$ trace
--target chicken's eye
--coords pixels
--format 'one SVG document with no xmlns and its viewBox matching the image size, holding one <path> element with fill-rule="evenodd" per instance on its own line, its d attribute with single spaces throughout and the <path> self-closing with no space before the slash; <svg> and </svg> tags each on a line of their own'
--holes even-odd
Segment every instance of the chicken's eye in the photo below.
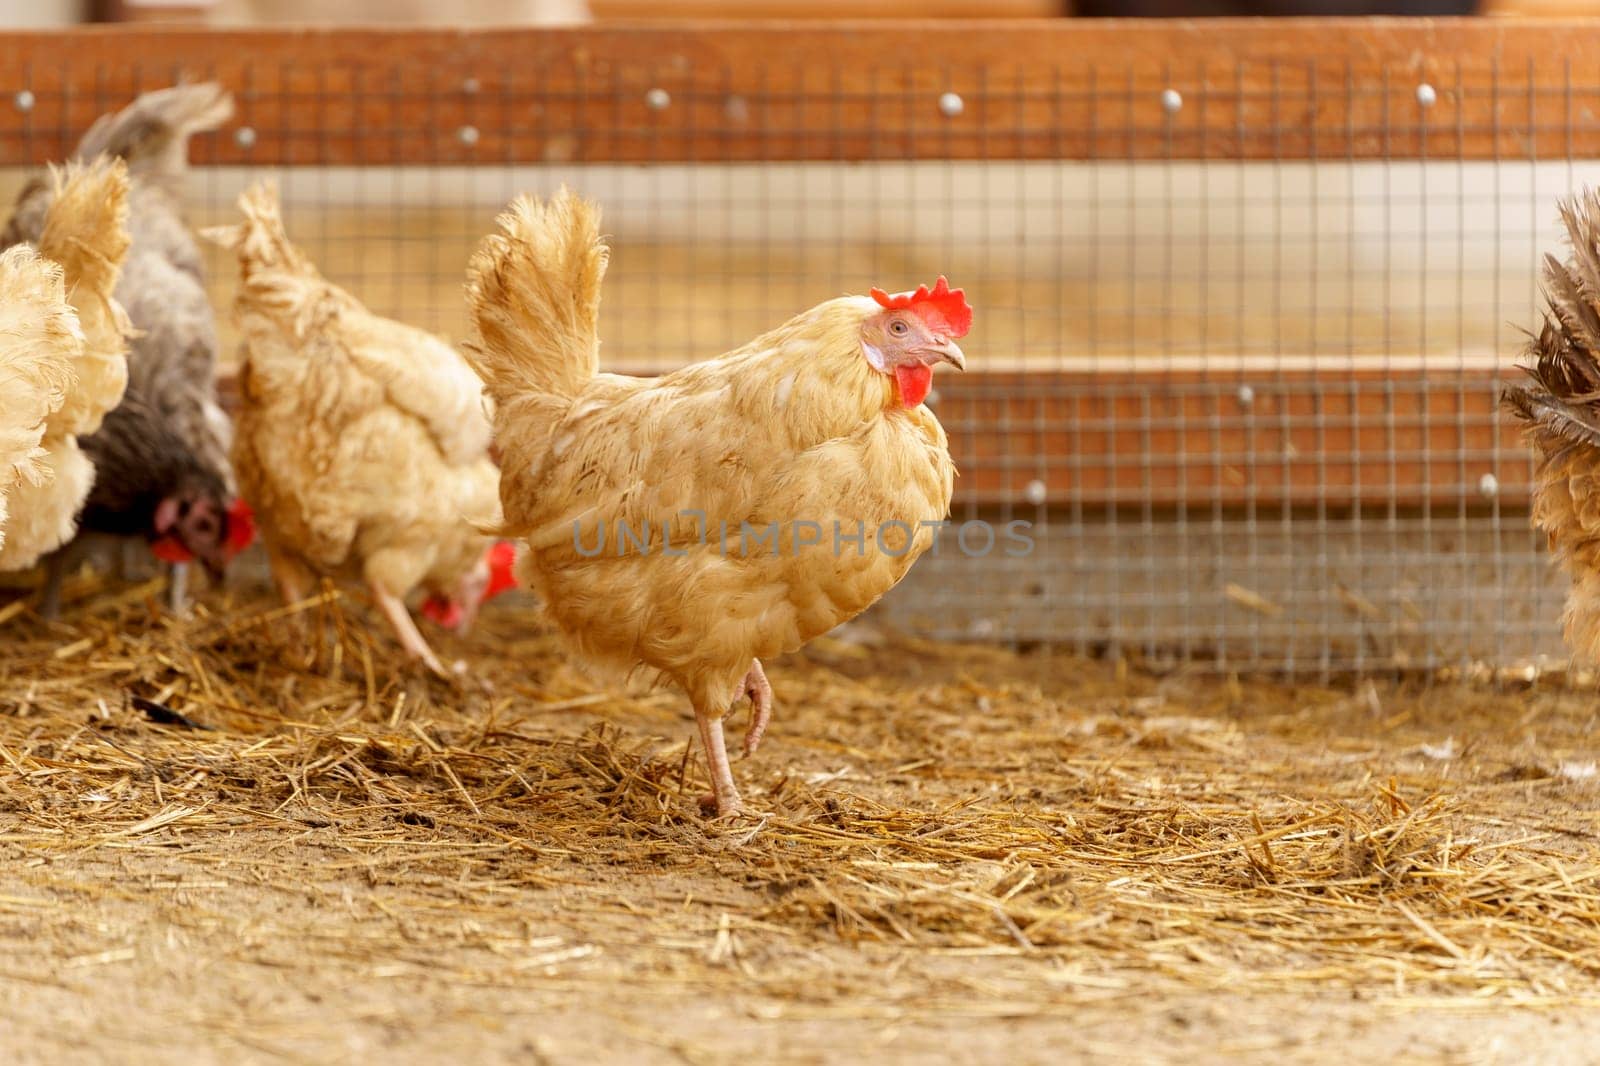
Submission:
<svg viewBox="0 0 1600 1066">
<path fill-rule="evenodd" d="M 906 322 L 902 320 L 893 320 L 889 327 L 891 332 L 897 336 L 906 334 L 909 328 Z"/>
</svg>

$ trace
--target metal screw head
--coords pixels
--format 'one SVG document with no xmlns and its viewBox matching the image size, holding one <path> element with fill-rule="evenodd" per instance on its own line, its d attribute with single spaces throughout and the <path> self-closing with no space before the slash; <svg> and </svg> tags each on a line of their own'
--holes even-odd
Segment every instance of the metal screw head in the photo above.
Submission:
<svg viewBox="0 0 1600 1066">
<path fill-rule="evenodd" d="M 1493 473 L 1484 473 L 1479 481 L 1478 488 L 1481 495 L 1490 500 L 1498 495 L 1498 480 Z"/>
<path fill-rule="evenodd" d="M 670 106 L 671 102 L 670 94 L 664 89 L 658 87 L 649 89 L 645 96 L 645 103 L 651 110 L 660 111 L 664 110 Z"/>
<path fill-rule="evenodd" d="M 1254 400 L 1254 392 L 1252 387 L 1248 385 L 1242 385 L 1238 388 L 1237 395 L 1237 400 L 1241 406 L 1248 407 L 1252 405 Z"/>
<path fill-rule="evenodd" d="M 960 115 L 964 110 L 964 101 L 958 93 L 948 91 L 941 94 L 938 101 L 938 106 L 941 113 L 948 117 L 954 117 Z"/>
<path fill-rule="evenodd" d="M 481 86 L 479 80 L 474 77 L 468 77 L 463 82 L 462 87 L 462 91 L 467 94 L 474 94 L 479 92 Z"/>
<path fill-rule="evenodd" d="M 1425 108 L 1433 106 L 1437 99 L 1437 93 L 1433 86 L 1427 83 L 1418 84 L 1416 91 L 1416 99 L 1419 105 Z"/>
<path fill-rule="evenodd" d="M 1182 95 L 1177 90 L 1168 88 L 1161 93 L 1161 106 L 1166 113 L 1173 114 L 1181 110 L 1183 103 Z"/>
<path fill-rule="evenodd" d="M 1028 502 L 1036 506 L 1044 505 L 1048 497 L 1048 490 L 1044 481 L 1040 479 L 1034 479 L 1029 482 L 1025 489 L 1025 497 Z"/>
<path fill-rule="evenodd" d="M 248 149 L 256 143 L 257 137 L 256 131 L 251 126 L 241 126 L 234 132 L 234 141 L 238 147 Z"/>
<path fill-rule="evenodd" d="M 463 145 L 470 146 L 474 145 L 479 142 L 480 135 L 479 131 L 475 126 L 469 125 L 462 125 L 457 132 L 457 138 Z"/>
<path fill-rule="evenodd" d="M 32 110 L 35 105 L 36 101 L 35 95 L 29 90 L 21 90 L 14 95 L 13 102 L 18 111 L 27 112 Z"/>
</svg>

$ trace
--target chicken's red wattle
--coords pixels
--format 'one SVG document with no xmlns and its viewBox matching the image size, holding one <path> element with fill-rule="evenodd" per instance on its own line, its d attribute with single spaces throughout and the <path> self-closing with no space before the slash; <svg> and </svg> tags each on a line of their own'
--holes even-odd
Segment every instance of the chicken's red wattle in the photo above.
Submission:
<svg viewBox="0 0 1600 1066">
<path fill-rule="evenodd" d="M 919 363 L 897 365 L 893 371 L 901 403 L 905 408 L 911 408 L 923 403 L 931 389 L 932 368 L 926 364 Z"/>
<path fill-rule="evenodd" d="M 464 612 L 460 604 L 451 599 L 437 595 L 426 598 L 421 607 L 422 614 L 443 627 L 454 630 L 460 625 Z"/>
<path fill-rule="evenodd" d="M 153 540 L 150 545 L 152 553 L 159 561 L 176 564 L 192 562 L 194 557 L 174 534 L 167 534 Z"/>
</svg>

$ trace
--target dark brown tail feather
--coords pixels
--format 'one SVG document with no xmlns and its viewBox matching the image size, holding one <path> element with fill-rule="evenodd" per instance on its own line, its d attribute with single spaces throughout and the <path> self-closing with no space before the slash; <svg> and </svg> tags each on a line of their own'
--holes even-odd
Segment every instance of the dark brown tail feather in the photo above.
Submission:
<svg viewBox="0 0 1600 1066">
<path fill-rule="evenodd" d="M 1524 423 L 1532 439 L 1547 455 L 1575 444 L 1600 448 L 1600 333 L 1600 193 L 1591 190 L 1559 205 L 1572 257 L 1564 263 L 1552 256 L 1545 257 L 1544 269 L 1547 309 L 1540 332 L 1526 345 L 1524 370 L 1531 383 L 1506 387 L 1501 394 L 1504 407 Z"/>
</svg>

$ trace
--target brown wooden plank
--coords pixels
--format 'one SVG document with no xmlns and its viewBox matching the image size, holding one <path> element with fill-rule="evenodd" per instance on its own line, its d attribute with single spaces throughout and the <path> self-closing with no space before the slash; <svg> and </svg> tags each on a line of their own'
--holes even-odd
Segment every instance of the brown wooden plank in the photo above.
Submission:
<svg viewBox="0 0 1600 1066">
<path fill-rule="evenodd" d="M 1213 371 L 1102 373 L 1026 372 L 942 376 L 934 409 L 947 428 L 959 469 L 958 503 L 1030 505 L 1041 489 L 1054 505 L 1223 508 L 1325 505 L 1332 509 L 1387 507 L 1525 506 L 1531 471 L 1529 453 L 1497 407 L 1498 387 L 1507 374 L 1440 369 L 1396 371 L 1288 371 L 1266 374 Z M 1484 493 L 1485 475 L 1493 479 L 1493 493 Z"/>
<path fill-rule="evenodd" d="M 932 407 L 946 428 L 958 468 L 955 507 L 1008 505 L 1025 514 L 1042 499 L 1054 508 L 1150 507 L 1195 510 L 1326 506 L 1332 513 L 1362 509 L 1526 509 L 1533 463 L 1514 423 L 1498 410 L 1498 389 L 1515 371 L 1421 369 L 1386 372 L 1319 370 L 1240 375 L 1237 371 L 1126 372 L 1011 371 L 939 375 Z M 234 383 L 223 381 L 225 405 L 232 406 Z"/>
<path fill-rule="evenodd" d="M 1052 17 L 1068 14 L 1068 0 L 588 0 L 592 15 L 599 21 L 657 19 L 794 19 L 798 20 L 881 19 L 918 20 L 949 18 L 954 19 L 993 19 Z"/>
<path fill-rule="evenodd" d="M 250 126 L 255 139 L 209 138 L 195 149 L 201 162 L 239 165 L 938 159 L 1268 159 L 1551 158 L 1600 156 L 1600 20 L 1310 20 L 921 22 L 897 24 L 890 39 L 882 23 L 636 24 L 569 29 L 469 31 L 391 30 L 223 31 L 127 26 L 44 33 L 0 32 L 0 164 L 37 164 L 62 156 L 96 114 L 180 76 L 220 78 L 240 95 L 238 126 Z M 940 112 L 944 92 L 960 96 L 959 114 Z M 1162 106 L 1169 88 L 1182 97 L 1176 111 Z M 1433 93 L 1428 107 L 1417 100 L 1424 83 Z"/>
</svg>

